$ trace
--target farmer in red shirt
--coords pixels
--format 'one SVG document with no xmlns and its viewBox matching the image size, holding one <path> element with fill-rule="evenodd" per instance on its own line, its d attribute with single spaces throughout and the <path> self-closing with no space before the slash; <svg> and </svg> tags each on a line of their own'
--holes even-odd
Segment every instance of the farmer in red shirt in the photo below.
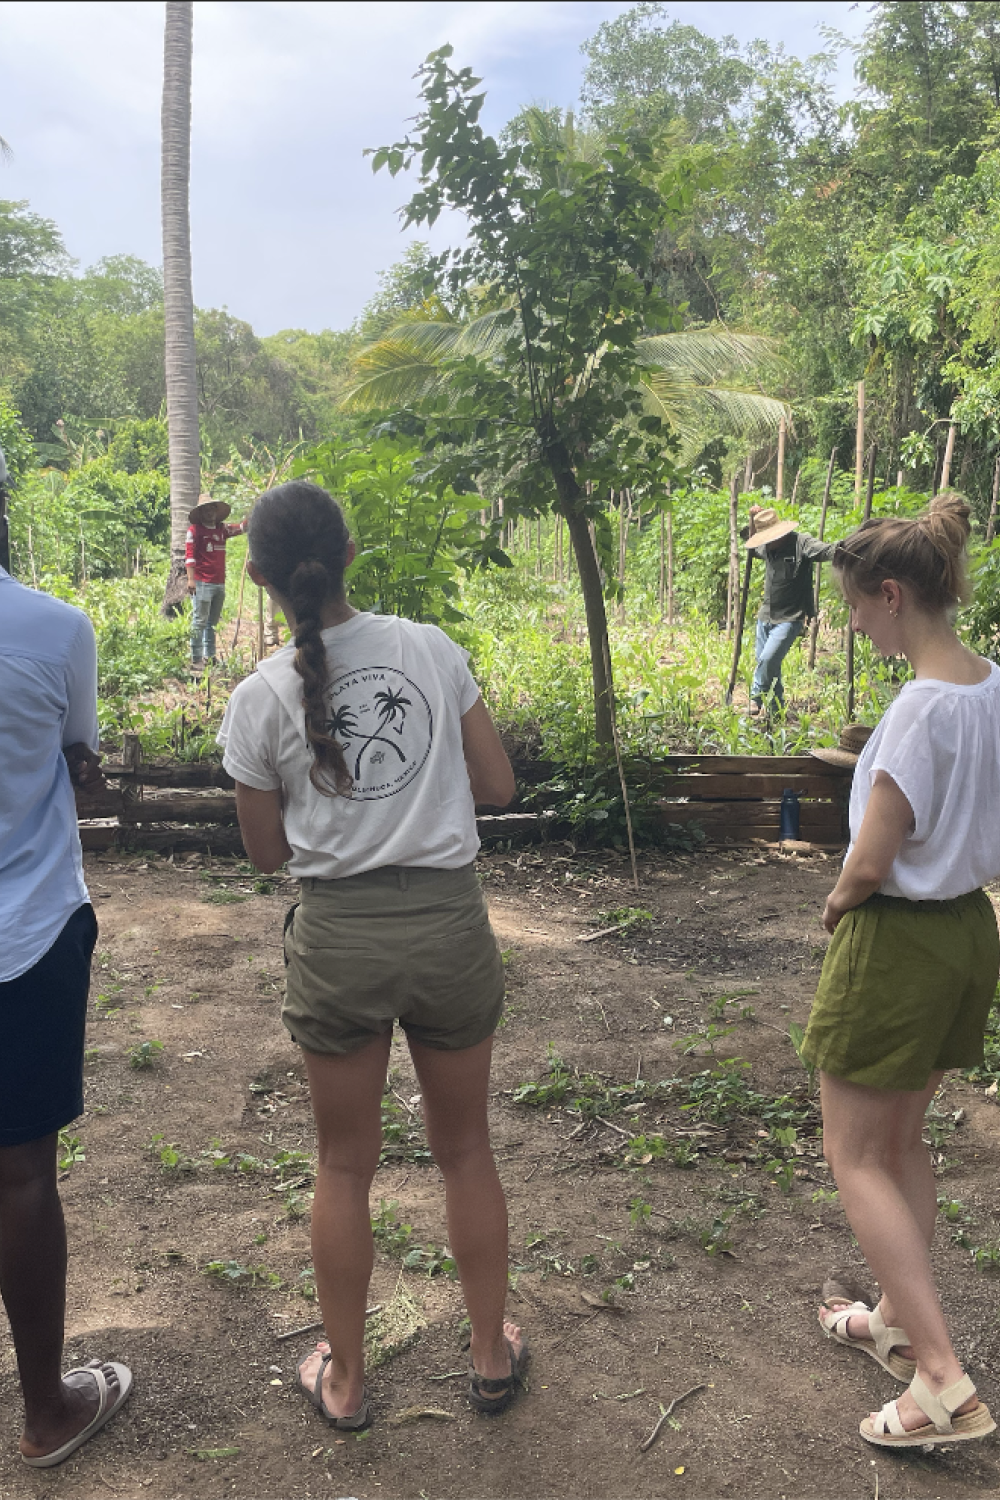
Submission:
<svg viewBox="0 0 1000 1500">
<path fill-rule="evenodd" d="M 215 628 L 220 618 L 225 597 L 226 545 L 228 538 L 246 531 L 246 521 L 233 525 L 224 524 L 232 509 L 227 503 L 214 501 L 209 495 L 202 495 L 198 504 L 189 514 L 190 525 L 187 533 L 185 562 L 188 581 L 188 592 L 193 595 L 191 634 L 192 668 L 197 671 L 203 669 L 206 663 L 215 661 L 216 641 Z"/>
</svg>

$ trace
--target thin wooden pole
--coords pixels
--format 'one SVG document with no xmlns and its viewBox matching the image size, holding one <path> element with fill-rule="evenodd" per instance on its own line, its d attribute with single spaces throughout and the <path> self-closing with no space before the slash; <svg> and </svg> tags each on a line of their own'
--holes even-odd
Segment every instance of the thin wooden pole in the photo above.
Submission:
<svg viewBox="0 0 1000 1500">
<path fill-rule="evenodd" d="M 819 620 L 819 609 L 822 563 L 817 563 L 815 576 L 814 599 L 814 613 L 811 627 L 808 665 L 811 670 L 815 665 Z M 836 455 L 836 445 L 831 452 L 825 483 L 818 534 L 818 539 L 822 541 L 824 537 Z"/>
<path fill-rule="evenodd" d="M 619 583 L 621 594 L 618 609 L 619 623 L 625 623 L 625 605 L 624 598 L 626 563 L 627 543 L 626 492 L 623 488 L 619 493 L 618 499 L 619 503 Z"/>
<path fill-rule="evenodd" d="M 855 487 L 855 500 L 856 504 L 860 503 L 861 497 L 864 460 L 865 406 L 865 382 L 860 380 L 857 387 L 857 419 L 856 442 Z"/>
<path fill-rule="evenodd" d="M 786 418 L 782 416 L 779 423 L 775 497 L 777 504 L 782 501 L 784 490 L 784 473 L 786 434 Z"/>
<path fill-rule="evenodd" d="M 730 483 L 729 506 L 729 525 L 730 549 L 727 594 L 726 627 L 727 637 L 731 637 L 734 626 L 739 587 L 739 560 L 738 515 L 739 481 L 738 471 L 734 471 Z"/>
<path fill-rule="evenodd" d="M 847 632 L 848 717 L 849 722 L 853 720 L 855 709 L 855 692 L 854 669 L 855 658 L 854 641 L 854 633 L 849 614 Z M 864 521 L 869 520 L 871 516 L 875 476 L 875 469 L 877 454 L 877 444 L 873 443 L 870 452 L 870 462 L 864 512 Z"/>
<path fill-rule="evenodd" d="M 672 499 L 667 514 L 667 624 L 670 629 L 674 624 L 674 556 L 673 533 Z"/>
<path fill-rule="evenodd" d="M 998 501 L 1000 497 L 1000 450 L 998 450 L 995 466 L 990 510 L 987 523 L 986 536 L 987 545 L 991 544 L 995 536 Z"/>
<path fill-rule="evenodd" d="M 793 508 L 796 504 L 797 492 L 801 475 L 801 464 L 796 470 L 790 503 Z"/>
<path fill-rule="evenodd" d="M 665 512 L 660 510 L 659 542 L 658 602 L 661 622 L 665 619 L 666 607 L 666 519 Z"/>
<path fill-rule="evenodd" d="M 753 556 L 753 552 L 748 544 L 740 602 L 732 669 L 725 697 L 726 706 L 731 705 L 738 673 L 747 606 L 749 594 Z M 749 527 L 751 537 L 754 529 L 752 514 Z"/>
<path fill-rule="evenodd" d="M 878 444 L 873 442 L 870 452 L 868 479 L 864 512 L 864 521 L 869 520 L 872 512 L 873 496 L 876 474 L 876 463 L 878 451 Z"/>
<path fill-rule="evenodd" d="M 949 425 L 943 463 L 939 485 L 940 490 L 946 490 L 949 486 L 956 434 L 956 425 L 953 421 Z"/>
</svg>

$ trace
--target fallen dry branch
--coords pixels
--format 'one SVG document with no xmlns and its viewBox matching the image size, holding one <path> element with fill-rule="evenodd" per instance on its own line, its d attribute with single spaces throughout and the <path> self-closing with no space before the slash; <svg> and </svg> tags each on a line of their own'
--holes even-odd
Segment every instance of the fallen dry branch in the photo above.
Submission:
<svg viewBox="0 0 1000 1500">
<path fill-rule="evenodd" d="M 651 1448 L 657 1439 L 663 1426 L 676 1408 L 689 1397 L 697 1392 L 707 1388 L 705 1383 L 701 1383 L 692 1387 L 681 1395 L 673 1399 L 667 1408 L 663 1410 L 661 1415 L 648 1437 L 640 1444 L 640 1452 L 646 1452 Z"/>
</svg>

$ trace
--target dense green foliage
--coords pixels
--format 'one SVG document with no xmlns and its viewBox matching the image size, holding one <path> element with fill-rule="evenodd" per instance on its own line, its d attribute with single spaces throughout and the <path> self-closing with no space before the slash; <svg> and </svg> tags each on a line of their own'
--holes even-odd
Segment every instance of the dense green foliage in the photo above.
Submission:
<svg viewBox="0 0 1000 1500">
<path fill-rule="evenodd" d="M 525 109 L 494 139 L 480 130 L 478 82 L 438 53 L 423 67 L 421 109 L 408 139 L 375 155 L 375 166 L 417 168 L 408 224 L 432 223 L 445 207 L 464 212 L 470 230 L 459 251 L 438 257 L 414 241 L 350 330 L 287 330 L 266 339 L 224 309 L 196 313 L 204 485 L 245 515 L 255 494 L 295 472 L 314 475 L 343 498 L 360 551 L 349 580 L 356 604 L 442 622 L 466 646 L 497 716 L 557 763 L 591 768 L 569 793 L 549 788 L 568 821 L 615 823 L 617 792 L 596 762 L 594 618 L 610 610 L 610 653 L 620 731 L 633 768 L 665 748 L 775 752 L 833 740 L 846 712 L 840 604 L 827 578 L 816 672 L 798 647 L 787 660 L 790 715 L 760 726 L 722 702 L 733 642 L 726 634 L 730 476 L 753 471 L 740 505 L 774 500 L 776 445 L 766 426 L 741 421 L 739 401 L 779 396 L 790 411 L 783 508 L 815 532 L 829 452 L 837 450 L 827 537 L 841 536 L 859 520 L 854 472 L 857 381 L 866 381 L 866 442 L 877 441 L 875 510 L 914 513 L 937 485 L 950 422 L 957 432 L 950 481 L 969 494 L 975 513 L 976 598 L 962 625 L 977 648 L 1000 655 L 1000 543 L 984 543 L 1000 444 L 1000 1 L 899 0 L 875 4 L 857 52 L 854 97 L 839 105 L 830 82 L 843 42 L 830 32 L 817 56 L 800 60 L 764 44 L 712 38 L 645 2 L 602 24 L 588 43 L 580 111 Z M 11 470 L 11 561 L 17 576 L 86 605 L 99 629 L 105 728 L 140 727 L 151 748 L 208 754 L 223 693 L 179 684 L 187 624 L 158 617 L 169 532 L 161 274 L 128 255 L 79 271 L 54 224 L 22 203 L 0 202 L 0 439 Z M 223 642 L 235 677 L 250 666 L 264 629 L 239 540 L 231 545 Z M 899 681 L 897 665 L 874 662 L 858 643 L 858 715 L 874 719 Z M 664 516 L 672 520 L 674 623 L 665 620 Z M 725 410 L 717 360 L 733 334 L 735 401 Z M 591 523 L 599 565 L 585 591 L 571 553 L 588 555 Z M 741 675 L 749 674 L 753 631 L 747 631 Z"/>
</svg>

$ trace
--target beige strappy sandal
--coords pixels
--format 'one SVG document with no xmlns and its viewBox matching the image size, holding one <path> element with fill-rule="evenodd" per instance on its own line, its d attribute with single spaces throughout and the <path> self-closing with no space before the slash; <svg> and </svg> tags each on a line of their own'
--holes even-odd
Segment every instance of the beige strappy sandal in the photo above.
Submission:
<svg viewBox="0 0 1000 1500">
<path fill-rule="evenodd" d="M 878 1305 L 872 1310 L 864 1302 L 856 1301 L 847 1306 L 838 1308 L 821 1307 L 818 1314 L 820 1325 L 827 1336 L 847 1346 L 868 1354 L 896 1379 L 907 1385 L 916 1374 L 915 1360 L 893 1352 L 896 1348 L 910 1344 L 904 1329 L 886 1326 Z M 869 1338 L 861 1339 L 850 1336 L 848 1332 L 849 1319 L 858 1314 L 866 1314 L 869 1318 Z"/>
<path fill-rule="evenodd" d="M 932 1447 L 936 1444 L 979 1439 L 994 1431 L 997 1427 L 987 1406 L 981 1402 L 972 1411 L 956 1416 L 957 1409 L 977 1393 L 975 1387 L 967 1374 L 936 1396 L 919 1375 L 915 1375 L 909 1387 L 916 1403 L 929 1420 L 916 1429 L 906 1430 L 900 1420 L 897 1401 L 888 1402 L 876 1416 L 865 1418 L 860 1424 L 860 1435 L 871 1444 L 887 1447 Z"/>
</svg>

